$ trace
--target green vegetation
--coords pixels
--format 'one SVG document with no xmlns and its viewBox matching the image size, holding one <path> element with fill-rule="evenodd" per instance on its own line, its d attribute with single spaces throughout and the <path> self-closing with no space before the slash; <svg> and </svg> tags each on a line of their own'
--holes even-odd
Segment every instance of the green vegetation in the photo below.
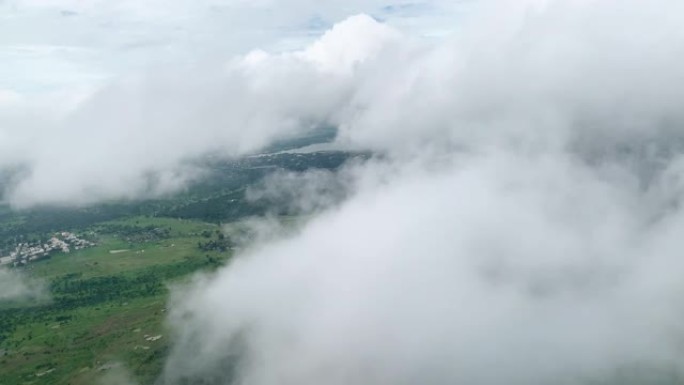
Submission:
<svg viewBox="0 0 684 385">
<path fill-rule="evenodd" d="M 68 230 L 77 231 L 107 221 L 138 216 L 192 219 L 214 223 L 234 221 L 244 217 L 263 214 L 268 208 L 245 200 L 244 193 L 247 187 L 259 182 L 265 176 L 277 170 L 286 170 L 297 172 L 313 169 L 324 169 L 333 170 L 338 168 L 351 158 L 367 158 L 369 154 L 358 154 L 343 152 L 317 152 L 304 154 L 290 153 L 268 154 L 235 160 L 213 159 L 205 159 L 197 165 L 207 171 L 205 178 L 181 193 L 161 199 L 152 199 L 140 201 L 129 201 L 111 202 L 83 208 L 67 208 L 41 207 L 19 212 L 9 210 L 6 206 L 0 205 L 0 254 L 5 254 L 14 244 L 32 239 L 36 241 L 50 232 Z M 4 185 L 8 183 L 0 174 L 0 192 L 4 191 Z"/>
<path fill-rule="evenodd" d="M 101 223 L 91 228 L 99 235 L 99 243 L 97 247 L 68 254 L 59 254 L 49 259 L 28 265 L 26 271 L 30 276 L 48 281 L 52 300 L 46 303 L 25 303 L 0 309 L 0 384 L 92 384 L 108 370 L 120 364 L 130 369 L 141 383 L 150 383 L 159 372 L 169 343 L 163 324 L 169 283 L 180 280 L 197 271 L 216 268 L 230 256 L 230 241 L 215 224 L 166 218 L 135 217 L 127 219 Z M 222 250 L 200 250 L 197 245 L 202 242 L 226 245 Z"/>
<path fill-rule="evenodd" d="M 231 257 L 233 245 L 231 234 L 246 239 L 250 235 L 234 223 L 246 217 L 260 215 L 273 209 L 245 200 L 246 189 L 274 171 L 287 170 L 298 172 L 312 168 L 335 169 L 351 157 L 366 155 L 335 152 L 321 152 L 305 154 L 283 153 L 257 156 L 231 161 L 216 159 L 204 160 L 201 165 L 209 171 L 204 180 L 173 196 L 134 202 L 110 202 L 85 208 L 37 208 L 17 212 L 0 205 L 0 256 L 7 255 L 18 243 L 41 243 L 59 231 L 70 231 L 95 242 L 96 246 L 64 253 L 52 251 L 48 257 L 19 268 L 30 278 L 43 281 L 50 295 L 50 300 L 14 301 L 0 302 L 0 384 L 91 385 L 119 365 L 126 367 L 141 385 L 151 384 L 160 372 L 170 342 L 164 323 L 169 284 L 186 280 L 192 273 L 215 269 Z M 283 143 L 283 147 L 302 144 L 295 140 Z M 227 235 L 220 230 L 227 225 L 233 232 Z M 0 192 L 4 186 L 0 175 Z M 323 130 L 322 137 L 330 134 Z"/>
</svg>

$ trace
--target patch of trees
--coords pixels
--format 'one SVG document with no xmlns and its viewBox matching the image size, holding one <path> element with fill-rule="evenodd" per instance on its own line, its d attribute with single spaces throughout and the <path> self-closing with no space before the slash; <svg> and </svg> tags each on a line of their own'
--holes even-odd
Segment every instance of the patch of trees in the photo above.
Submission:
<svg viewBox="0 0 684 385">
<path fill-rule="evenodd" d="M 261 203 L 249 202 L 245 199 L 245 191 L 248 186 L 258 183 L 265 177 L 274 172 L 283 170 L 297 172 L 301 172 L 311 169 L 322 169 L 335 170 L 342 166 L 347 160 L 359 158 L 364 159 L 369 158 L 369 154 L 341 152 L 318 152 L 314 153 L 283 153 L 263 155 L 228 161 L 224 160 L 209 160 L 205 163 L 200 165 L 211 171 L 208 178 L 204 181 L 193 186 L 184 194 L 176 199 L 173 205 L 161 210 L 157 214 L 161 216 L 190 219 L 198 219 L 210 222 L 226 222 L 233 221 L 250 216 L 262 215 L 268 211 L 268 207 Z"/>
<path fill-rule="evenodd" d="M 166 227 L 158 227 L 153 225 L 143 226 L 112 224 L 106 224 L 97 226 L 99 232 L 116 235 L 130 243 L 137 243 L 150 242 L 169 238 L 171 235 L 171 229 Z"/>
<path fill-rule="evenodd" d="M 198 242 L 198 247 L 201 251 L 208 252 L 210 251 L 225 252 L 233 248 L 233 244 L 229 237 L 217 230 L 216 233 L 216 239 L 211 239 L 205 242 Z"/>
<path fill-rule="evenodd" d="M 81 273 L 72 273 L 53 279 L 49 286 L 52 297 L 52 302 L 30 306 L 24 304 L 0 303 L 0 339 L 0 348 L 12 336 L 18 326 L 35 323 L 73 322 L 74 316 L 69 313 L 78 308 L 96 307 L 109 303 L 122 303 L 138 298 L 142 298 L 157 295 L 163 293 L 167 290 L 165 282 L 172 279 L 183 276 L 202 269 L 216 269 L 223 261 L 215 257 L 189 257 L 184 260 L 175 263 L 142 269 L 134 273 L 97 277 L 83 278 Z"/>
<path fill-rule="evenodd" d="M 259 215 L 265 211 L 264 207 L 247 202 L 244 197 L 244 191 L 247 186 L 257 183 L 272 172 L 282 170 L 301 172 L 310 169 L 337 169 L 350 159 L 367 159 L 371 155 L 366 153 L 331 152 L 316 152 L 314 153 L 281 153 L 242 158 L 236 160 L 214 159 L 205 159 L 197 162 L 197 166 L 208 171 L 206 178 L 190 186 L 185 191 L 165 198 L 136 201 L 121 201 L 80 208 L 64 208 L 42 207 L 19 211 L 13 211 L 4 206 L 0 206 L 0 249 L 16 244 L 19 239 L 30 236 L 40 237 L 59 231 L 88 228 L 102 222 L 138 216 L 187 218 L 215 222 L 235 220 L 248 216 Z"/>
<path fill-rule="evenodd" d="M 152 273 L 147 273 L 132 277 L 120 276 L 110 276 L 73 280 L 56 280 L 50 285 L 51 292 L 55 297 L 53 306 L 60 310 L 72 309 L 78 307 L 91 306 L 124 298 L 131 299 L 160 293 L 164 288 L 162 281 L 158 276 Z"/>
<path fill-rule="evenodd" d="M 219 195 L 188 202 L 176 206 L 160 213 L 161 216 L 189 219 L 198 219 L 210 222 L 228 222 L 251 216 L 259 215 L 265 212 L 261 207 L 251 204 L 245 200 L 244 194 L 244 190 L 240 190 L 223 193 Z"/>
</svg>

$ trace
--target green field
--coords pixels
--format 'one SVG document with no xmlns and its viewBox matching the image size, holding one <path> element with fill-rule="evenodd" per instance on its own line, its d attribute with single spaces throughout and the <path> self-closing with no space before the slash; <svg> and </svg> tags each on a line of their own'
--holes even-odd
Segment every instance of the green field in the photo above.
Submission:
<svg viewBox="0 0 684 385">
<path fill-rule="evenodd" d="M 52 301 L 40 303 L 5 304 L 0 311 L 0 384 L 92 384 L 118 366 L 126 367 L 140 384 L 151 383 L 160 371 L 170 341 L 163 324 L 169 283 L 185 279 L 194 272 L 216 268 L 230 256 L 230 251 L 208 250 L 202 244 L 216 245 L 220 238 L 227 242 L 218 225 L 198 221 L 163 218 L 135 217 L 127 219 L 99 223 L 86 229 L 96 234 L 98 246 L 66 254 L 60 252 L 48 259 L 30 264 L 23 269 L 26 276 L 46 282 L 51 293 Z"/>
<path fill-rule="evenodd" d="M 43 283 L 50 297 L 23 302 L 0 300 L 0 385 L 55 384 L 87 385 L 98 384 L 100 379 L 123 368 L 129 371 L 134 383 L 142 385 L 152 384 L 160 372 L 171 342 L 164 324 L 169 285 L 189 279 L 195 272 L 211 270 L 223 265 L 230 257 L 234 238 L 250 239 L 239 222 L 246 218 L 267 214 L 276 215 L 291 229 L 307 217 L 266 202 L 254 202 L 244 198 L 248 186 L 257 186 L 264 177 L 276 171 L 302 172 L 311 169 L 336 170 L 350 158 L 365 159 L 369 154 L 338 152 L 316 152 L 312 153 L 277 153 L 231 160 L 208 158 L 200 163 L 208 171 L 205 179 L 172 196 L 136 201 L 113 201 L 85 207 L 38 207 L 17 211 L 0 204 L 0 255 L 8 255 L 21 243 L 44 244 L 55 232 L 69 231 L 96 242 L 97 246 L 68 253 L 52 252 L 50 257 L 16 269 L 25 276 Z M 326 140 L 330 133 L 324 130 L 323 136 L 281 144 L 275 151 Z M 0 192 L 5 183 L 0 176 Z"/>
</svg>

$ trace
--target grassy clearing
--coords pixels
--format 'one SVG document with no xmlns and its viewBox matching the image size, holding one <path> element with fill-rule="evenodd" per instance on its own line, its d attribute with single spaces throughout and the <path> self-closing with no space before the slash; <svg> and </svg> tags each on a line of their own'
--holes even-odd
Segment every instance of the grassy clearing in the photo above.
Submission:
<svg viewBox="0 0 684 385">
<path fill-rule="evenodd" d="M 121 364 L 129 369 L 141 384 L 151 383 L 159 372 L 169 343 L 163 324 L 168 283 L 183 279 L 198 270 L 215 268 L 231 254 L 199 249 L 197 243 L 218 238 L 217 225 L 200 222 L 162 218 L 140 217 L 102 223 L 92 227 L 98 234 L 98 246 L 65 254 L 58 254 L 49 259 L 29 265 L 25 270 L 31 277 L 46 280 L 53 296 L 51 303 L 32 304 L 0 310 L 0 357 L 0 385 L 26 384 L 77 385 L 93 384 L 106 373 Z M 106 229 L 118 229 L 121 234 L 99 232 Z M 143 242 L 131 242 L 131 238 L 142 238 Z M 157 341 L 151 337 L 161 336 Z"/>
<path fill-rule="evenodd" d="M 144 340 L 147 335 L 165 335 L 162 323 L 165 295 L 161 294 L 122 303 L 106 303 L 95 306 L 78 308 L 71 311 L 56 312 L 40 319 L 20 326 L 5 345 L 8 350 L 0 360 L 3 368 L 1 376 L 2 384 L 93 384 L 112 363 L 123 363 L 128 366 L 143 380 L 152 378 L 160 368 L 161 360 L 154 360 L 165 351 L 167 342 L 163 339 L 152 342 Z"/>
<path fill-rule="evenodd" d="M 200 234 L 204 231 L 214 232 L 220 228 L 213 224 L 192 221 L 163 218 L 153 218 L 138 217 L 129 219 L 105 222 L 94 228 L 99 229 L 111 225 L 130 226 L 134 228 L 143 228 L 150 226 L 170 229 L 169 237 L 164 239 L 158 239 L 146 242 L 131 243 L 114 234 L 99 234 L 98 239 L 98 247 L 80 250 L 67 254 L 58 254 L 49 259 L 29 266 L 28 271 L 34 276 L 44 278 L 52 278 L 73 273 L 82 273 L 84 277 L 91 277 L 111 275 L 124 273 L 147 267 L 181 261 L 189 256 L 198 256 L 197 243 L 205 238 Z"/>
</svg>

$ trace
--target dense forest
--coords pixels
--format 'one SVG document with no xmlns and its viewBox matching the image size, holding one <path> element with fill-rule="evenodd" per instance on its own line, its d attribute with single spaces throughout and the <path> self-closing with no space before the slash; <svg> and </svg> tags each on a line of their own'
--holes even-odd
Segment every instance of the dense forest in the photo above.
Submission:
<svg viewBox="0 0 684 385">
<path fill-rule="evenodd" d="M 254 156 L 236 160 L 204 159 L 200 165 L 208 171 L 204 179 L 190 186 L 184 191 L 172 196 L 138 201 L 128 201 L 110 202 L 82 208 L 66 208 L 42 207 L 16 212 L 6 208 L 0 209 L 0 250 L 4 250 L 20 242 L 41 237 L 50 232 L 83 228 L 105 221 L 121 218 L 137 216 L 169 217 L 201 220 L 216 223 L 233 221 L 244 217 L 262 214 L 268 209 L 261 204 L 245 200 L 245 189 L 257 183 L 267 175 L 278 170 L 300 172 L 312 169 L 335 170 L 351 158 L 367 158 L 369 154 L 342 152 L 315 152 L 313 153 L 285 153 Z"/>
</svg>

